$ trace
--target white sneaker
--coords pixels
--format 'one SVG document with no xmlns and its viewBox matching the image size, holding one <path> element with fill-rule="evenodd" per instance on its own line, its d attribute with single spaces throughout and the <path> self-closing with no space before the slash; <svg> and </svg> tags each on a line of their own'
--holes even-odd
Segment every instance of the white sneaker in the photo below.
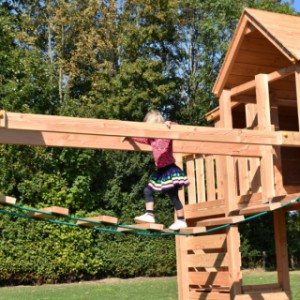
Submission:
<svg viewBox="0 0 300 300">
<path fill-rule="evenodd" d="M 155 223 L 155 218 L 152 214 L 146 213 L 144 215 L 138 216 L 134 218 L 135 222 L 138 223 Z"/>
<path fill-rule="evenodd" d="M 187 225 L 186 221 L 182 220 L 179 220 L 179 219 L 168 228 L 171 230 L 178 230 L 182 228 L 186 228 L 187 226 Z"/>
</svg>

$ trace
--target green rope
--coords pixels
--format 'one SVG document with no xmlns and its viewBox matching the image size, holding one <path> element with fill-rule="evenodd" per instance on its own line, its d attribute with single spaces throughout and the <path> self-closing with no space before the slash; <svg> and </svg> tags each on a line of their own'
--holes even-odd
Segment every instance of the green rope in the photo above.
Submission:
<svg viewBox="0 0 300 300">
<path fill-rule="evenodd" d="M 32 216 L 26 214 L 14 212 L 6 210 L 0 210 L 0 213 L 6 214 L 11 216 L 25 218 L 31 220 L 36 220 L 54 224 L 70 226 L 78 228 L 90 228 L 88 229 L 104 232 L 122 234 L 132 234 L 140 236 L 160 237 L 169 236 L 178 236 L 176 235 L 185 236 L 195 236 L 202 235 L 216 231 L 222 229 L 231 227 L 231 226 L 250 221 L 277 210 L 290 205 L 299 201 L 300 197 L 296 197 L 296 198 L 288 202 L 283 204 L 279 207 L 271 211 L 267 211 L 263 212 L 247 217 L 240 221 L 233 223 L 217 226 L 198 233 L 186 233 L 167 231 L 162 230 L 155 232 L 150 232 L 149 229 L 136 227 L 128 225 L 116 224 L 109 224 L 105 222 L 91 220 L 83 218 L 56 214 L 51 213 L 32 208 L 9 204 L 3 203 L 0 204 L 19 210 L 38 213 L 50 216 L 58 216 L 65 219 L 73 221 L 82 221 L 97 225 L 107 226 L 106 227 L 98 227 L 100 226 L 88 227 L 84 226 L 74 223 L 52 219 L 43 219 Z M 132 230 L 135 232 L 124 232 L 116 229 L 106 228 L 108 226 L 115 228 L 122 228 Z"/>
</svg>

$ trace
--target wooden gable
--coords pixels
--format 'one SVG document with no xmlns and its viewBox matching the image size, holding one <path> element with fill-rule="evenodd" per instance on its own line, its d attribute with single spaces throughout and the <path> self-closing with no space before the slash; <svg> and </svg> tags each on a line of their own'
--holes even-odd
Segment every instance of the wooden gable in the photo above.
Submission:
<svg viewBox="0 0 300 300">
<path fill-rule="evenodd" d="M 214 94 L 219 97 L 223 89 L 229 89 L 254 79 L 255 75 L 262 73 L 268 74 L 277 70 L 295 64 L 300 58 L 300 17 L 247 8 L 243 12 L 218 77 L 213 89 Z M 295 99 L 295 93 L 289 94 L 289 85 L 293 84 L 293 78 L 286 78 L 284 83 L 278 89 L 281 93 L 280 97 L 291 99 Z M 253 92 L 249 91 L 249 95 L 252 96 Z"/>
</svg>

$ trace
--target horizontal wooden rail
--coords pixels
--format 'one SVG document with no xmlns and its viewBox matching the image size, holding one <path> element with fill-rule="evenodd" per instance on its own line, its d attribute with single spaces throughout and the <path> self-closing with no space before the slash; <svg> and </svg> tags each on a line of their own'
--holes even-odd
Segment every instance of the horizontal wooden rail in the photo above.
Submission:
<svg viewBox="0 0 300 300">
<path fill-rule="evenodd" d="M 135 143 L 128 141 L 123 142 L 121 137 L 115 136 L 90 135 L 86 134 L 63 133 L 55 132 L 32 131 L 5 129 L 0 129 L 0 143 L 5 144 L 24 145 L 57 147 L 78 148 L 101 149 L 107 149 L 133 151 L 151 151 L 151 147 L 148 145 Z M 173 143 L 173 149 L 174 153 L 200 154 L 229 155 L 247 157 L 261 157 L 262 153 L 259 146 L 255 145 L 246 145 L 217 143 L 205 143 L 192 141 L 181 141 L 175 140 Z"/>
<path fill-rule="evenodd" d="M 211 142 L 241 144 L 264 145 L 279 145 L 283 142 L 281 132 L 258 131 L 238 129 L 230 129 L 195 126 L 175 125 L 169 128 L 163 124 L 152 124 L 141 122 L 134 122 L 114 120 L 106 120 L 68 117 L 44 115 L 27 114 L 4 112 L 6 116 L 6 125 L 2 128 L 28 131 L 49 132 L 71 133 L 76 134 L 98 135 L 126 137 L 143 137 L 169 139 L 187 141 Z"/>
</svg>

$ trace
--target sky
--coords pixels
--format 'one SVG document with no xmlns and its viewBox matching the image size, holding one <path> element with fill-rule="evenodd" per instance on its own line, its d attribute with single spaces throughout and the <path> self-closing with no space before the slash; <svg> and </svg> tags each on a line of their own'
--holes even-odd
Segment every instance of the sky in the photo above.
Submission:
<svg viewBox="0 0 300 300">
<path fill-rule="evenodd" d="M 292 6 L 297 12 L 300 12 L 300 0 L 294 0 L 294 2 Z M 288 0 L 284 0 L 284 2 L 289 2 L 289 3 L 292 1 Z"/>
</svg>

